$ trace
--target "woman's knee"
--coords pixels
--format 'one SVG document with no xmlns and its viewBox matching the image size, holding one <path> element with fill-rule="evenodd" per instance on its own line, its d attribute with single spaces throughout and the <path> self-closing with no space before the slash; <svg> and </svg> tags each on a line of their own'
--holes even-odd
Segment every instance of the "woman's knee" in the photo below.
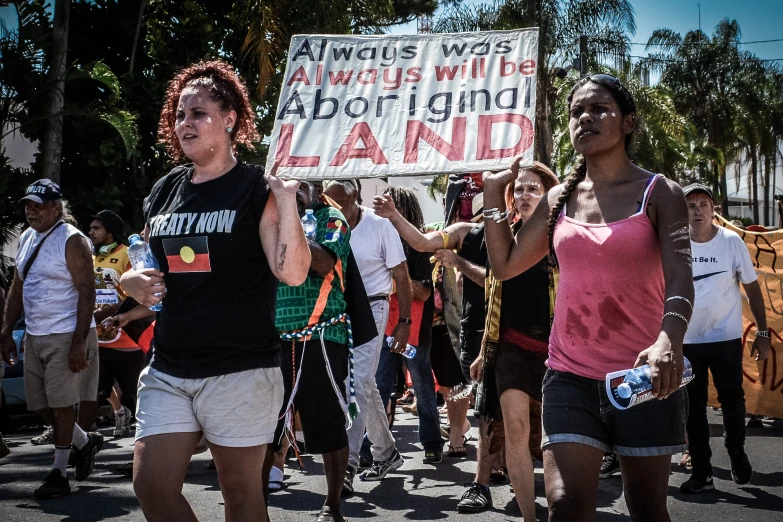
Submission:
<svg viewBox="0 0 783 522">
<path fill-rule="evenodd" d="M 226 503 L 234 505 L 243 505 L 252 500 L 257 498 L 257 496 L 263 486 L 260 477 L 248 477 L 243 474 L 230 473 L 218 473 L 218 480 L 220 489 Z"/>
<path fill-rule="evenodd" d="M 549 514 L 549 522 L 574 522 L 591 520 L 589 512 L 593 503 L 583 496 L 567 490 L 564 486 L 553 488 L 547 488 L 547 499 Z"/>
</svg>

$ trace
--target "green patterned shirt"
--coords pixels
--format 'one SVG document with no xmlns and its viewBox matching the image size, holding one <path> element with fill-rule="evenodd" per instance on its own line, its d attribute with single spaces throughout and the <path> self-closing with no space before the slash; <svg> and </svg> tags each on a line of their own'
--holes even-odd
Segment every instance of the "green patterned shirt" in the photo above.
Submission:
<svg viewBox="0 0 783 522">
<path fill-rule="evenodd" d="M 332 207 L 318 203 L 313 210 L 317 221 L 316 242 L 334 253 L 337 259 L 334 269 L 324 278 L 311 271 L 303 284 L 294 288 L 281 282 L 278 286 L 276 313 L 276 326 L 280 332 L 289 332 L 336 317 L 347 309 L 344 297 L 344 280 L 350 249 L 350 231 L 346 220 L 340 211 Z M 324 329 L 324 340 L 343 344 L 347 343 L 347 331 L 344 322 Z M 319 339 L 320 335 L 316 332 L 312 338 Z"/>
</svg>

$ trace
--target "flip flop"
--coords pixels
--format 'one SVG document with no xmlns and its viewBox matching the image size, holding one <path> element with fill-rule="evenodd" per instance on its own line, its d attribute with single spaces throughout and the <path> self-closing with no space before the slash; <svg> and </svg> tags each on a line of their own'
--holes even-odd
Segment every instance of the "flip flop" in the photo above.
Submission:
<svg viewBox="0 0 783 522">
<path fill-rule="evenodd" d="M 456 447 L 449 445 L 448 450 L 448 456 L 454 458 L 462 458 L 466 457 L 466 449 L 464 446 Z"/>
</svg>

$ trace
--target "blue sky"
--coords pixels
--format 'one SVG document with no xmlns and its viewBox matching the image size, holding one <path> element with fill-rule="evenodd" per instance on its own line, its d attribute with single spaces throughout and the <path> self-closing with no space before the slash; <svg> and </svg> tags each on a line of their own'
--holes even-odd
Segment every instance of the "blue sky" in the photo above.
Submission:
<svg viewBox="0 0 783 522">
<path fill-rule="evenodd" d="M 742 31 L 742 41 L 783 39 L 783 0 L 700 0 L 701 8 L 701 28 L 706 33 L 711 35 L 715 27 L 723 18 L 737 19 Z M 637 30 L 631 41 L 645 43 L 655 29 L 667 27 L 683 35 L 690 30 L 697 29 L 699 24 L 699 10 L 696 1 L 686 0 L 632 0 L 636 15 Z M 783 58 L 783 41 L 773 43 L 751 44 L 742 47 L 765 59 Z M 396 27 L 390 32 L 401 34 L 417 32 L 415 23 Z M 644 45 L 633 45 L 632 50 L 633 55 L 645 55 Z M 466 5 L 488 3 L 475 0 L 462 0 Z"/>
</svg>

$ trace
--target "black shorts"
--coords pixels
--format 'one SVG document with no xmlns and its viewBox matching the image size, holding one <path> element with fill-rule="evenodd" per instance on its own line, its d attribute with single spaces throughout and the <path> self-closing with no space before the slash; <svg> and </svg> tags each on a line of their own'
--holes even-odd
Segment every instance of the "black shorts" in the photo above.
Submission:
<svg viewBox="0 0 783 522">
<path fill-rule="evenodd" d="M 450 388 L 463 384 L 468 382 L 463 375 L 459 359 L 456 357 L 446 325 L 432 326 L 432 344 L 430 354 L 432 370 L 439 385 Z"/>
<path fill-rule="evenodd" d="M 307 451 L 311 454 L 325 454 L 343 449 L 349 445 L 346 428 L 346 418 L 326 368 L 320 339 L 303 342 L 281 341 L 281 367 L 285 389 L 284 401 L 280 416 L 284 415 L 292 390 L 295 371 L 301 370 L 300 381 L 294 401 L 294 409 L 299 413 Z M 345 382 L 348 376 L 348 345 L 325 341 L 327 359 L 336 385 L 343 399 L 346 398 Z M 272 446 L 276 452 L 280 449 L 283 435 L 284 419 L 279 419 Z M 295 350 L 296 368 L 292 363 L 292 344 Z M 304 362 L 302 363 L 303 346 L 304 348 Z"/>
<path fill-rule="evenodd" d="M 618 410 L 610 403 L 606 390 L 605 382 L 549 369 L 544 376 L 542 413 L 543 429 L 542 448 L 559 443 L 577 443 L 593 447 L 605 452 L 612 451 L 622 456 L 641 457 L 670 455 L 682 452 L 686 449 L 685 440 L 685 425 L 688 413 L 688 402 L 686 389 L 682 388 L 664 400 L 651 400 L 625 410 Z"/>
<path fill-rule="evenodd" d="M 500 341 L 495 364 L 495 376 L 498 398 L 508 389 L 521 390 L 531 398 L 540 402 L 542 398 L 542 387 L 544 375 L 547 369 L 545 364 L 548 356 L 546 353 L 541 353 L 528 350 L 507 342 Z"/>
<path fill-rule="evenodd" d="M 107 403 L 107 399 L 111 394 L 113 385 L 116 379 L 121 393 L 121 403 L 135 414 L 138 383 L 140 374 L 146 365 L 144 352 L 140 350 L 127 351 L 102 347 L 98 349 L 99 357 L 98 402 L 102 405 Z"/>
<path fill-rule="evenodd" d="M 475 330 L 463 327 L 460 332 L 460 363 L 463 374 L 467 382 L 471 382 L 470 373 L 470 367 L 480 353 L 484 330 Z"/>
</svg>

